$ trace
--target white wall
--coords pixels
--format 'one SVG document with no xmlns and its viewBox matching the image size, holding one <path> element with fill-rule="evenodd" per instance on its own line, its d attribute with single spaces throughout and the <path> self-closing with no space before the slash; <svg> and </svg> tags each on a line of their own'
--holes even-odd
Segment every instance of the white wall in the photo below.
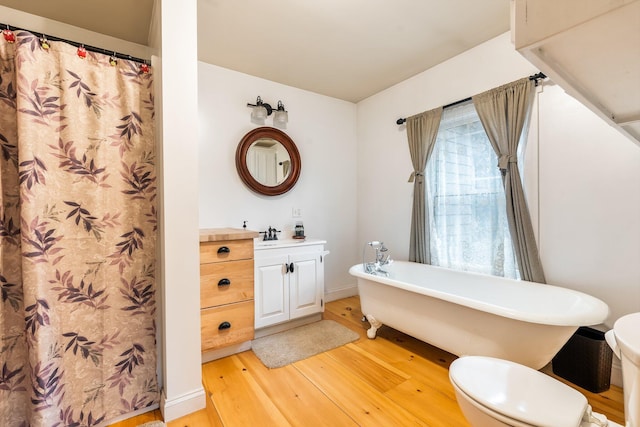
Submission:
<svg viewBox="0 0 640 427">
<path fill-rule="evenodd" d="M 326 248 L 331 251 L 325 262 L 325 289 L 328 300 L 355 294 L 355 285 L 347 269 L 358 261 L 356 243 L 356 177 L 357 165 L 356 108 L 355 104 L 316 94 L 201 62 L 198 76 L 200 133 L 199 140 L 199 223 L 201 228 L 224 227 L 241 227 L 246 219 L 248 229 L 262 231 L 272 226 L 282 231 L 282 237 L 291 237 L 295 220 L 292 216 L 293 207 L 301 209 L 307 237 L 327 240 Z M 275 106 L 281 99 L 289 113 L 289 122 L 285 131 L 297 145 L 302 161 L 301 175 L 295 187 L 284 195 L 268 197 L 255 194 L 242 183 L 235 169 L 235 150 L 243 135 L 258 126 L 250 121 L 250 109 L 246 104 L 255 102 L 258 95 L 265 101 Z M 273 124 L 271 115 L 264 124 L 269 126 Z"/>
<path fill-rule="evenodd" d="M 532 119 L 525 170 L 526 191 L 540 245 L 542 260 L 548 282 L 579 290 L 597 296 L 610 305 L 611 314 L 605 323 L 609 326 L 622 315 L 640 310 L 640 149 L 557 87 L 545 84 L 543 92 L 539 94 Z M 506 33 L 363 101 L 358 104 L 358 241 L 384 240 L 397 259 L 408 259 L 412 188 L 407 179 L 412 170 L 404 126 L 395 126 L 395 120 L 464 98 L 537 72 L 510 44 L 510 34 Z M 539 150 L 539 164 L 535 160 Z"/>
<path fill-rule="evenodd" d="M 161 155 L 160 184 L 159 234 L 161 253 L 160 264 L 162 300 L 163 368 L 163 384 L 161 408 L 165 420 L 169 421 L 205 407 L 206 399 L 201 377 L 199 248 L 197 188 L 199 184 L 197 170 L 198 155 L 197 25 L 197 0 L 176 2 L 172 0 L 156 0 L 151 36 L 154 48 L 159 50 L 160 58 L 155 58 L 156 86 L 160 91 L 158 95 L 158 141 Z M 180 37 L 175 37 L 175 28 L 181 28 Z"/>
<path fill-rule="evenodd" d="M 582 290 L 608 302 L 611 312 L 606 324 L 611 327 L 615 320 L 625 314 L 640 311 L 640 146 L 636 145 L 556 86 L 546 88 L 540 96 L 540 243 L 542 261 L 549 282 Z"/>
</svg>

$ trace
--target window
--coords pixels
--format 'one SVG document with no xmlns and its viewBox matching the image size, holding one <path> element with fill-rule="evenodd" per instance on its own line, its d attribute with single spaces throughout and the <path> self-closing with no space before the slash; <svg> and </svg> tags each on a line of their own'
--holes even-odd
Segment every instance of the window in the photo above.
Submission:
<svg viewBox="0 0 640 427">
<path fill-rule="evenodd" d="M 426 195 L 429 205 L 431 264 L 457 269 L 513 278 L 519 278 L 506 216 L 504 192 L 501 173 L 497 166 L 497 157 L 485 133 L 472 102 L 468 102 L 444 110 L 432 156 L 427 166 L 428 182 Z"/>
</svg>

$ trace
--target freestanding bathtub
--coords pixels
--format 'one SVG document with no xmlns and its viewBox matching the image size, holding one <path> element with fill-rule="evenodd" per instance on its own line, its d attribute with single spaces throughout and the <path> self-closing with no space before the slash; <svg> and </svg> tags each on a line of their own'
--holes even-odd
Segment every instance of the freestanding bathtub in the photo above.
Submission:
<svg viewBox="0 0 640 427">
<path fill-rule="evenodd" d="M 456 355 L 481 355 L 506 359 L 537 369 L 544 367 L 568 340 L 578 327 L 603 323 L 608 314 L 608 306 L 600 300 L 586 294 L 560 287 L 454 270 L 411 262 L 396 261 L 388 266 L 388 276 L 365 273 L 361 264 L 351 267 L 349 273 L 357 278 L 362 311 L 372 326 L 367 333 L 369 338 L 375 338 L 377 329 L 384 324 Z"/>
</svg>

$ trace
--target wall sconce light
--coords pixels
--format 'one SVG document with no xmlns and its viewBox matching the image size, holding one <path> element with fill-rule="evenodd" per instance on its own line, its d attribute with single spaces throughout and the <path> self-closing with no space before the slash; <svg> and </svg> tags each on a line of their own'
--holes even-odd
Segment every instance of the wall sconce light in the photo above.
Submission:
<svg viewBox="0 0 640 427">
<path fill-rule="evenodd" d="M 251 116 L 251 121 L 257 124 L 263 125 L 266 118 L 274 112 L 274 127 L 285 128 L 288 121 L 288 113 L 285 109 L 284 104 L 279 100 L 277 106 L 275 109 L 268 103 L 263 102 L 260 96 L 258 96 L 255 104 L 247 104 L 248 107 L 252 107 Z"/>
</svg>

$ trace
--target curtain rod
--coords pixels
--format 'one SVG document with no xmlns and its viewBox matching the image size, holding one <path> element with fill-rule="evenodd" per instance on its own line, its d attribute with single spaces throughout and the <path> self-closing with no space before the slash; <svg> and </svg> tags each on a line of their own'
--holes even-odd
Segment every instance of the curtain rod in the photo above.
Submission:
<svg viewBox="0 0 640 427">
<path fill-rule="evenodd" d="M 535 80 L 537 86 L 539 80 L 543 80 L 547 77 L 544 73 L 540 72 L 536 74 L 529 76 L 529 80 Z M 460 104 L 471 100 L 472 98 L 471 97 L 467 97 L 467 98 L 456 101 L 447 105 L 443 106 L 443 109 L 449 108 Z M 406 122 L 406 118 L 401 118 L 396 121 L 396 125 L 401 125 L 405 123 Z"/>
<path fill-rule="evenodd" d="M 66 39 L 48 35 L 46 34 L 9 25 L 8 24 L 0 23 L 0 30 L 9 29 L 12 31 L 26 31 L 33 34 L 39 38 L 46 37 L 47 40 L 52 41 L 56 41 L 63 42 L 78 47 L 82 46 L 88 51 L 105 54 L 105 55 L 114 56 L 117 58 L 145 64 L 150 64 L 149 60 L 137 58 L 132 56 L 105 49 L 92 46 Z"/>
</svg>

